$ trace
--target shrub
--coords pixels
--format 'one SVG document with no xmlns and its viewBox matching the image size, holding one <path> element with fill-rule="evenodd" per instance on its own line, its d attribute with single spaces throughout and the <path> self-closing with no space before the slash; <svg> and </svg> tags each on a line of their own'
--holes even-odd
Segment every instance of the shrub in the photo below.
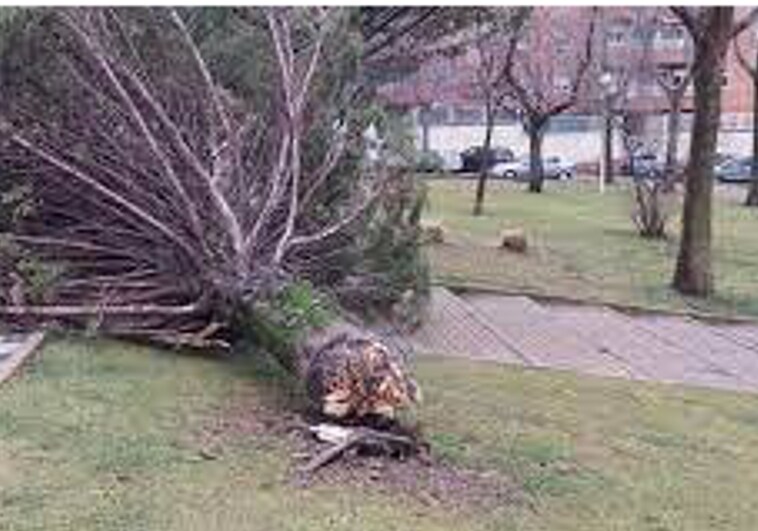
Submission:
<svg viewBox="0 0 758 531">
<path fill-rule="evenodd" d="M 312 329 L 324 327 L 334 320 L 337 314 L 334 306 L 324 294 L 318 292 L 309 281 L 295 281 L 284 286 L 270 297 L 254 301 L 251 306 L 239 309 L 236 315 L 234 329 L 240 339 L 251 342 L 272 354 L 288 369 L 296 369 L 297 361 L 295 357 L 297 346 Z"/>
<path fill-rule="evenodd" d="M 389 183 L 387 192 L 379 203 L 363 237 L 359 241 L 354 270 L 339 289 L 340 298 L 347 307 L 359 311 L 368 317 L 389 317 L 405 325 L 415 325 L 429 289 L 429 274 L 427 262 L 422 250 L 423 231 L 420 222 L 422 210 L 426 200 L 426 191 L 423 184 L 416 181 L 410 173 L 397 172 Z"/>
<path fill-rule="evenodd" d="M 669 195 L 665 191 L 665 183 L 661 181 L 641 179 L 634 184 L 634 206 L 632 218 L 641 236 L 647 238 L 666 238 L 666 225 L 670 216 L 671 207 Z"/>
</svg>

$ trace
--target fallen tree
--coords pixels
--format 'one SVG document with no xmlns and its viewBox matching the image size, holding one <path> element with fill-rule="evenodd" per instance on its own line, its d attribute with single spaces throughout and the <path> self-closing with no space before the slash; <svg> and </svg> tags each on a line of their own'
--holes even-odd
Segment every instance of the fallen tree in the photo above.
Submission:
<svg viewBox="0 0 758 531">
<path fill-rule="evenodd" d="M 33 188 L 33 207 L 3 238 L 13 250 L 4 260 L 0 315 L 29 320 L 52 319 L 112 334 L 200 346 L 222 346 L 270 321 L 265 304 L 302 282 L 333 292 L 339 303 L 356 294 L 344 286 L 383 290 L 378 273 L 356 267 L 355 249 L 369 248 L 371 223 L 390 209 L 385 198 L 403 187 L 403 177 L 381 165 L 362 161 L 362 121 L 355 102 L 360 97 L 357 55 L 350 52 L 350 14 L 344 9 L 300 8 L 235 8 L 230 28 L 246 39 L 264 77 L 250 98 L 218 80 L 192 27 L 201 14 L 167 9 L 61 8 L 37 11 L 17 33 L 12 51 L 3 59 L 1 166 L 23 174 Z M 289 354 L 309 356 L 289 365 L 302 377 L 325 374 L 321 394 L 313 398 L 332 416 L 386 414 L 412 402 L 417 393 L 400 356 L 359 326 L 336 333 L 317 351 L 306 348 L 311 327 L 321 334 L 343 321 L 337 310 L 328 322 L 309 323 L 295 342 L 285 341 Z M 19 264 L 31 262 L 59 266 L 45 282 L 44 296 L 35 295 Z M 350 407 L 334 408 L 335 382 L 349 374 L 351 392 L 378 393 L 370 399 L 349 399 Z M 401 239 L 413 241 L 417 215 L 402 211 L 390 221 Z M 342 358 L 325 354 L 340 351 Z"/>
</svg>

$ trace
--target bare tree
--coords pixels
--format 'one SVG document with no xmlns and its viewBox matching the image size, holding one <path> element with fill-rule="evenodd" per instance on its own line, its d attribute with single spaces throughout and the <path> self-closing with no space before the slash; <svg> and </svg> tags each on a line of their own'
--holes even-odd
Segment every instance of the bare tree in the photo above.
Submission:
<svg viewBox="0 0 758 531">
<path fill-rule="evenodd" d="M 672 189 L 675 180 L 678 161 L 678 149 L 682 106 L 684 98 L 692 80 L 692 58 L 685 56 L 675 63 L 659 65 L 657 69 L 655 79 L 659 87 L 665 95 L 668 105 L 664 175 L 666 191 Z M 660 21 L 660 17 L 655 18 L 655 29 L 659 31 L 667 27 Z M 685 54 L 688 55 L 689 45 L 685 49 Z"/>
<path fill-rule="evenodd" d="M 706 296 L 712 293 L 714 288 L 711 248 L 711 216 L 713 181 L 713 166 L 721 114 L 721 91 L 723 66 L 730 41 L 758 15 L 758 10 L 754 10 L 744 19 L 735 24 L 733 7 L 703 7 L 697 8 L 671 7 L 672 12 L 680 19 L 692 38 L 694 47 L 693 76 L 695 95 L 695 114 L 691 137 L 690 152 L 687 168 L 680 247 L 673 282 L 673 287 L 682 293 L 697 296 Z"/>
<path fill-rule="evenodd" d="M 734 40 L 734 51 L 740 65 L 752 80 L 753 98 L 753 133 L 752 150 L 751 181 L 745 201 L 745 206 L 758 207 L 758 46 L 755 46 L 755 55 L 751 61 L 746 55 L 740 38 L 737 36 Z"/>
<path fill-rule="evenodd" d="M 511 67 L 509 62 L 513 60 L 513 54 L 508 53 L 508 42 L 516 28 L 520 27 L 529 14 L 530 8 L 482 8 L 477 11 L 476 23 L 473 29 L 474 35 L 474 45 L 477 51 L 478 61 L 476 72 L 476 90 L 484 105 L 485 128 L 473 212 L 474 216 L 482 214 L 487 179 L 490 168 L 489 157 L 496 113 L 503 110 L 510 92 L 504 78 Z"/>
<path fill-rule="evenodd" d="M 557 8 L 537 8 L 531 12 L 531 16 L 520 21 L 509 40 L 506 53 L 504 79 L 511 100 L 520 113 L 522 123 L 529 137 L 530 149 L 530 176 L 529 191 L 538 193 L 542 191 L 544 176 L 542 164 L 542 143 L 551 119 L 569 110 L 577 104 L 592 58 L 595 24 L 597 8 L 577 10 L 582 16 L 577 27 L 582 28 L 574 32 L 567 31 L 561 17 L 567 14 L 565 10 Z"/>
<path fill-rule="evenodd" d="M 30 61 L 41 62 L 45 70 L 3 77 L 2 128 L 6 132 L 1 156 L 35 177 L 38 210 L 7 237 L 40 259 L 65 264 L 48 304 L 17 305 L 7 299 L 0 313 L 6 316 L 96 321 L 105 332 L 196 344 L 211 344 L 216 332 L 254 309 L 293 279 L 330 279 L 334 274 L 334 257 L 355 242 L 355 230 L 383 194 L 387 181 L 380 166 L 346 175 L 344 152 L 359 135 L 349 122 L 350 108 L 331 103 L 348 101 L 352 88 L 325 70 L 345 46 L 346 10 L 311 8 L 238 9 L 240 20 L 256 37 L 259 48 L 248 50 L 271 68 L 254 105 L 219 86 L 182 14 L 173 9 L 66 8 L 47 11 L 37 35 L 26 44 Z M 360 351 L 388 349 L 356 332 L 329 345 L 358 345 Z"/>
<path fill-rule="evenodd" d="M 640 109 L 637 104 L 639 92 L 655 78 L 654 61 L 652 55 L 653 34 L 651 30 L 656 10 L 647 8 L 619 8 L 621 16 L 614 16 L 613 8 L 605 8 L 603 20 L 605 27 L 603 48 L 604 64 L 600 75 L 607 72 L 613 77 L 615 92 L 611 100 L 611 111 L 620 118 L 619 129 L 623 146 L 629 158 L 644 144 L 644 119 L 649 112 L 649 109 Z M 614 38 L 626 39 L 633 38 L 640 41 L 633 46 L 620 47 L 623 53 L 613 53 L 609 50 L 608 41 Z"/>
</svg>

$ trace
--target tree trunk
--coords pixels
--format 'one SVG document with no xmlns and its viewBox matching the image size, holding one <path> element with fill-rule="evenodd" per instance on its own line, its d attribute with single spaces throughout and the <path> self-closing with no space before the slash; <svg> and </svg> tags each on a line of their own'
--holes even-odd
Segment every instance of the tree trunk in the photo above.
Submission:
<svg viewBox="0 0 758 531">
<path fill-rule="evenodd" d="M 611 184 L 614 182 L 613 161 L 613 121 L 609 102 L 606 107 L 606 113 L 604 117 L 604 145 L 603 150 L 605 170 L 605 184 Z"/>
<path fill-rule="evenodd" d="M 541 193 L 543 188 L 544 178 L 544 170 L 542 162 L 542 144 L 544 136 L 545 123 L 541 121 L 533 120 L 528 123 L 528 127 L 530 154 L 530 173 L 529 192 L 536 193 Z"/>
<path fill-rule="evenodd" d="M 482 155 L 480 158 L 480 163 L 473 214 L 475 216 L 480 216 L 483 212 L 483 206 L 486 184 L 489 168 L 489 155 L 491 147 L 493 129 L 494 127 L 494 113 L 491 104 L 487 103 L 485 106 L 485 134 L 482 147 Z"/>
<path fill-rule="evenodd" d="M 676 173 L 678 154 L 678 147 L 680 126 L 681 106 L 681 97 L 677 96 L 670 100 L 670 107 L 667 119 L 667 131 L 666 154 L 664 176 L 664 191 L 672 191 L 676 178 Z"/>
<path fill-rule="evenodd" d="M 422 142 L 422 150 L 425 154 L 430 150 L 429 133 L 429 114 L 430 106 L 426 103 L 421 109 L 419 115 L 421 128 Z"/>
<path fill-rule="evenodd" d="M 753 85 L 753 131 L 751 177 L 751 181 L 745 204 L 747 206 L 758 207 L 758 76 L 752 77 Z M 756 68 L 758 68 L 758 50 L 756 53 Z"/>
<path fill-rule="evenodd" d="M 699 28 L 694 67 L 695 113 L 687 172 L 680 247 L 672 286 L 685 295 L 706 296 L 712 293 L 714 287 L 711 263 L 711 216 L 713 181 L 713 165 L 720 123 L 722 70 L 732 27 L 733 8 L 725 7 L 708 8 L 708 20 Z"/>
<path fill-rule="evenodd" d="M 363 421 L 375 419 L 394 419 L 399 411 L 421 401 L 420 391 L 416 383 L 410 376 L 401 355 L 378 337 L 344 320 L 339 320 L 327 327 L 312 331 L 295 352 L 298 376 L 304 384 L 311 409 L 320 415 L 330 418 Z"/>
</svg>

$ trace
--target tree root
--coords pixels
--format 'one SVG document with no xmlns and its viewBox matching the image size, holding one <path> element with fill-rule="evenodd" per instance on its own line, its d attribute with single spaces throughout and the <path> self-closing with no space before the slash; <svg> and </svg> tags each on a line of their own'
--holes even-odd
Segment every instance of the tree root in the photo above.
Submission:
<svg viewBox="0 0 758 531">
<path fill-rule="evenodd" d="M 334 444 L 314 457 L 300 469 L 301 473 L 312 474 L 339 458 L 351 449 L 363 446 L 384 446 L 390 454 L 394 450 L 402 451 L 407 454 L 416 452 L 418 448 L 417 441 L 408 436 L 385 432 L 363 427 L 346 429 L 346 435 L 342 441 Z"/>
</svg>

